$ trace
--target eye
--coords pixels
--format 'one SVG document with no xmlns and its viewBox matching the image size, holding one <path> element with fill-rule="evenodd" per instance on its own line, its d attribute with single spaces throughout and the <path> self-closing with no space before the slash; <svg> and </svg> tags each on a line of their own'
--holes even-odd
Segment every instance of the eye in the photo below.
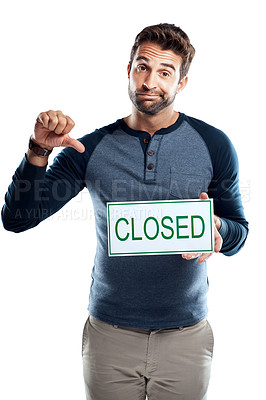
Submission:
<svg viewBox="0 0 266 400">
<path fill-rule="evenodd" d="M 165 78 L 166 78 L 170 77 L 170 73 L 166 71 L 164 71 L 160 74 Z"/>
<path fill-rule="evenodd" d="M 137 71 L 141 71 L 142 72 L 147 70 L 145 69 L 147 69 L 145 65 L 138 65 L 137 67 Z"/>
</svg>

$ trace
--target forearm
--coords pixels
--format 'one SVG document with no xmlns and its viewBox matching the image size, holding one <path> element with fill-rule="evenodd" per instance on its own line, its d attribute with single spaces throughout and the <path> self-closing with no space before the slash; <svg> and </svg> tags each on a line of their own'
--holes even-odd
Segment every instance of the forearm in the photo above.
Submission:
<svg viewBox="0 0 266 400">
<path fill-rule="evenodd" d="M 15 232 L 20 232 L 30 228 L 38 224 L 39 220 L 38 215 L 41 198 L 41 182 L 43 181 L 46 170 L 47 163 L 42 166 L 37 166 L 29 162 L 25 156 L 12 177 L 12 181 L 5 196 L 5 203 L 2 209 L 2 213 L 1 215 L 3 224 L 5 229 Z"/>
<path fill-rule="evenodd" d="M 39 224 L 40 222 L 56 212 L 66 204 L 69 200 L 75 196 L 84 188 L 85 184 L 83 176 L 86 166 L 86 161 L 81 163 L 79 155 L 75 150 L 68 148 L 60 152 L 55 158 L 50 168 L 46 171 L 47 165 L 37 166 L 27 160 L 27 155 L 23 159 L 21 163 L 15 172 L 5 197 L 5 203 L 2 210 L 2 221 L 5 229 L 15 232 L 21 232 L 31 228 Z"/>
</svg>

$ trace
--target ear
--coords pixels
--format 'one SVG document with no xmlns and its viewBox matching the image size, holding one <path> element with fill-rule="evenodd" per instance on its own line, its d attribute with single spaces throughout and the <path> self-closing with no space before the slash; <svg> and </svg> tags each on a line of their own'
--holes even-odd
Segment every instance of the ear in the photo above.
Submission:
<svg viewBox="0 0 266 400">
<path fill-rule="evenodd" d="M 177 93 L 182 91 L 185 87 L 186 86 L 188 81 L 188 77 L 186 76 L 184 76 L 178 85 L 178 88 Z"/>
<path fill-rule="evenodd" d="M 129 61 L 127 68 L 128 77 L 129 79 L 130 75 L 131 65 Z"/>
</svg>

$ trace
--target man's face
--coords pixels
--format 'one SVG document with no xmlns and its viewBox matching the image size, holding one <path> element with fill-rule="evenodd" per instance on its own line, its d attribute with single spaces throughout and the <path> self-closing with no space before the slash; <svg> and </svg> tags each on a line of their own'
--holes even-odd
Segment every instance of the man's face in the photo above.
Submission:
<svg viewBox="0 0 266 400">
<path fill-rule="evenodd" d="M 150 115 L 155 115 L 173 103 L 178 90 L 182 85 L 182 81 L 179 86 L 180 69 L 182 58 L 171 50 L 163 50 L 156 44 L 147 42 L 140 45 L 135 55 L 130 70 L 130 65 L 128 65 L 128 74 L 129 80 L 128 91 L 130 99 L 136 108 L 142 113 Z"/>
</svg>

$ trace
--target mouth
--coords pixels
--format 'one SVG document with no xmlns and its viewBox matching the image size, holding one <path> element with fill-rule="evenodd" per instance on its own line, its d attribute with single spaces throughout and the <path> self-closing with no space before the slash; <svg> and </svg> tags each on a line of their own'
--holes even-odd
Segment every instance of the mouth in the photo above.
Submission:
<svg viewBox="0 0 266 400">
<path fill-rule="evenodd" d="M 141 96 L 143 98 L 152 99 L 157 98 L 160 96 L 156 94 L 153 94 L 141 93 L 137 93 L 136 92 L 137 96 Z"/>
</svg>

